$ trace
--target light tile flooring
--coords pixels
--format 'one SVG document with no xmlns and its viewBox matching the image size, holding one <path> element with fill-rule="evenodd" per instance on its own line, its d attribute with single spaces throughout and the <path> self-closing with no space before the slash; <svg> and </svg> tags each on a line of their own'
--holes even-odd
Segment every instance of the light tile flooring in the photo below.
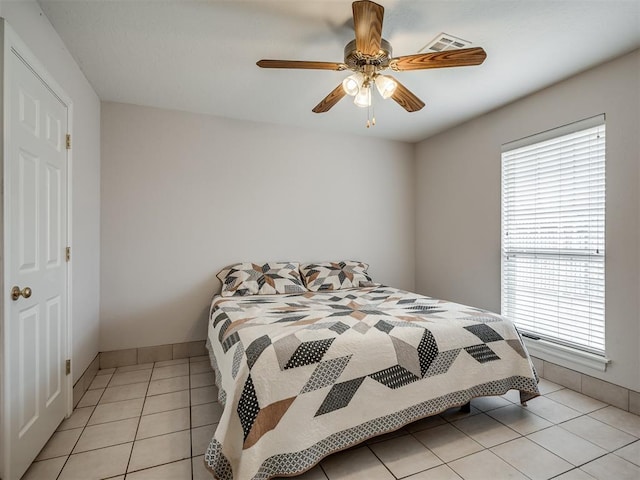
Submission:
<svg viewBox="0 0 640 480">
<path fill-rule="evenodd" d="M 456 409 L 413 423 L 398 431 L 368 441 L 364 444 L 330 456 L 298 479 L 303 480 L 461 480 L 542 479 L 575 480 L 640 479 L 640 417 L 544 380 L 539 385 L 543 396 L 530 401 L 526 409 L 519 405 L 517 392 L 512 391 L 501 397 L 487 397 L 474 399 L 471 414 L 463 414 Z M 63 422 L 32 465 L 22 480 L 114 479 L 125 480 L 212 480 L 212 476 L 204 467 L 203 454 L 221 415 L 213 374 L 207 356 L 100 371 L 71 417 Z"/>
</svg>

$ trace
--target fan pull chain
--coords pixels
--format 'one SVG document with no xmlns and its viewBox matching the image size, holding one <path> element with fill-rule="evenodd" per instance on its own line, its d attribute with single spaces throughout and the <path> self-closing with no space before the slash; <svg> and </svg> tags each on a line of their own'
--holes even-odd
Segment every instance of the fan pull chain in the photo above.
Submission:
<svg viewBox="0 0 640 480">
<path fill-rule="evenodd" d="M 375 114 L 375 113 L 373 105 L 373 97 L 372 95 L 371 103 L 367 108 L 367 119 L 366 128 L 369 128 L 376 125 Z"/>
</svg>

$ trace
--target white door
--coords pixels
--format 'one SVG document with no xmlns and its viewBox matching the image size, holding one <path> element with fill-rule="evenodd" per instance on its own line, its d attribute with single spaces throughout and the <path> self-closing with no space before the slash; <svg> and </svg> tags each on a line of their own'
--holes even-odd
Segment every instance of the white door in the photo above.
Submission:
<svg viewBox="0 0 640 480">
<path fill-rule="evenodd" d="M 6 213 L 5 224 L 5 274 L 6 282 L 5 353 L 5 400 L 9 402 L 5 429 L 8 425 L 8 443 L 5 447 L 5 480 L 19 479 L 66 415 L 68 390 L 65 375 L 65 361 L 67 353 L 67 264 L 66 260 L 67 222 L 67 108 L 45 83 L 15 51 L 11 50 L 5 64 L 8 111 L 6 130 L 7 150 L 4 164 Z M 11 294 L 15 287 L 22 293 L 16 298 Z"/>
</svg>

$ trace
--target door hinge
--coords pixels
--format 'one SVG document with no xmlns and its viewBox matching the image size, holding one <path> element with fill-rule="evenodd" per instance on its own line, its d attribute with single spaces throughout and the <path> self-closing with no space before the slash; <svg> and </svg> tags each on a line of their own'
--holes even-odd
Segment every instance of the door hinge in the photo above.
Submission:
<svg viewBox="0 0 640 480">
<path fill-rule="evenodd" d="M 67 359 L 65 363 L 65 369 L 66 375 L 69 375 L 71 372 L 71 360 L 69 359 Z"/>
<path fill-rule="evenodd" d="M 71 136 L 70 134 L 66 134 L 66 148 L 67 150 L 71 149 Z"/>
<path fill-rule="evenodd" d="M 65 250 L 65 254 L 66 262 L 70 262 L 71 256 L 71 250 L 69 246 L 67 246 Z"/>
</svg>

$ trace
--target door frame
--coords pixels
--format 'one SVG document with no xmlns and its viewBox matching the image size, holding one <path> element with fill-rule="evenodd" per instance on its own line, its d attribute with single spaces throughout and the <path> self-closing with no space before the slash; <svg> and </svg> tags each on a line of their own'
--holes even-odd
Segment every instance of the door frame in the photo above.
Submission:
<svg viewBox="0 0 640 480">
<path fill-rule="evenodd" d="M 5 259 L 10 258 L 10 241 L 8 234 L 10 214 L 8 204 L 8 194 L 11 190 L 6 173 L 6 161 L 11 140 L 9 119 L 9 97 L 8 90 L 10 70 L 8 61 L 11 55 L 17 55 L 67 108 L 67 133 L 72 135 L 73 103 L 62 87 L 57 83 L 44 66 L 22 41 L 4 19 L 0 18 L 0 104 L 3 128 L 0 132 L 0 146 L 2 153 L 0 160 L 1 189 L 0 202 L 0 242 L 2 254 L 0 261 L 0 310 L 2 314 L 0 321 L 0 343 L 2 350 L 0 357 L 0 426 L 2 450 L 0 454 L 0 477 L 8 479 L 8 462 L 11 449 L 9 444 L 10 438 L 7 420 L 11 414 L 9 406 L 10 392 L 8 386 L 8 380 L 11 367 L 8 360 L 8 346 L 9 338 L 6 333 L 6 324 L 9 320 L 9 295 L 10 281 Z M 66 262 L 67 274 L 66 296 L 67 314 L 64 320 L 66 324 L 66 359 L 72 359 L 72 273 L 71 262 Z M 72 149 L 67 149 L 67 202 L 66 213 L 67 217 L 66 246 L 72 247 Z M 67 417 L 71 415 L 73 408 L 73 361 L 71 374 L 65 376 L 64 382 L 65 388 Z"/>
</svg>

